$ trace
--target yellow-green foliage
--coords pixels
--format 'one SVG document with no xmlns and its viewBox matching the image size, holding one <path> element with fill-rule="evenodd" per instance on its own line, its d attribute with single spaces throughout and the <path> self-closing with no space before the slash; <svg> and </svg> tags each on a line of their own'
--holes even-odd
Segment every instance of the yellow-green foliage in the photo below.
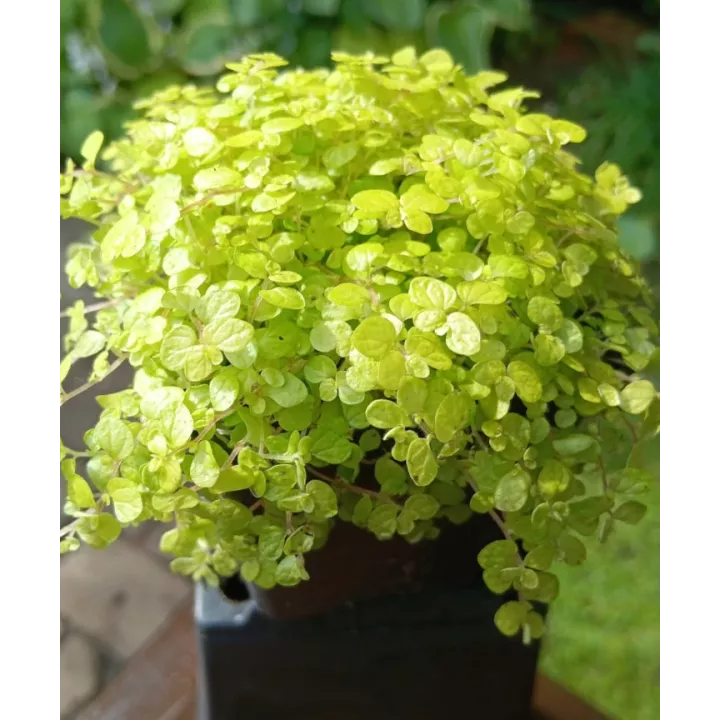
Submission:
<svg viewBox="0 0 720 720">
<path fill-rule="evenodd" d="M 411 542 L 436 536 L 444 522 L 463 523 L 475 512 L 489 514 L 508 538 L 478 549 L 486 583 L 494 592 L 518 591 L 495 617 L 501 632 L 538 637 L 543 623 L 530 602 L 551 602 L 559 591 L 552 563 L 580 564 L 586 552 L 581 536 L 609 534 L 615 522 L 638 522 L 645 508 L 635 499 L 653 478 L 627 460 L 633 445 L 658 432 L 659 400 L 652 383 L 638 376 L 657 351 L 645 284 L 617 245 L 615 219 L 640 197 L 614 165 L 602 166 L 593 179 L 580 173 L 565 145 L 584 140 L 585 130 L 569 122 L 522 111 L 523 89 L 495 90 L 506 78 L 499 71 L 467 76 L 445 51 L 433 50 L 418 58 L 409 47 L 388 58 L 335 54 L 335 70 L 281 71 L 285 60 L 270 54 L 248 56 L 218 82 L 218 91 L 173 87 L 143 103 L 145 118 L 128 125 L 128 136 L 105 149 L 106 171 L 94 168 L 103 137 L 94 134 L 85 143 L 83 168 L 69 166 L 61 181 L 62 215 L 84 218 L 98 226 L 89 245 L 75 249 L 66 267 L 73 286 L 90 285 L 105 302 L 90 326 L 82 302 L 72 308 L 63 378 L 76 358 L 96 355 L 91 385 L 126 359 L 136 370 L 132 388 L 101 398 L 102 418 L 86 437 L 91 487 L 75 471 L 75 451 L 62 448 L 72 516 L 62 548 L 108 545 L 125 526 L 153 518 L 174 524 L 161 541 L 176 571 L 213 583 L 236 572 L 261 586 L 293 585 L 307 578 L 303 555 L 326 542 L 333 522 L 354 522 L 383 540 L 399 534 Z M 376 486 L 359 491 L 356 478 L 373 463 Z"/>
</svg>

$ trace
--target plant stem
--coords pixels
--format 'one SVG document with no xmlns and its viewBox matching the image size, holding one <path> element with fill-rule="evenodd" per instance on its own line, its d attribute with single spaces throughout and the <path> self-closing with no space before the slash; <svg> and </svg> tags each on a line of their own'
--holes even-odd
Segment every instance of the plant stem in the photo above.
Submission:
<svg viewBox="0 0 720 720">
<path fill-rule="evenodd" d="M 139 189 L 139 186 L 123 180 L 113 175 L 93 169 L 85 168 L 81 168 L 74 172 L 75 177 L 81 177 L 85 174 L 120 183 L 130 190 L 135 191 Z"/>
<path fill-rule="evenodd" d="M 338 477 L 333 478 L 320 472 L 311 466 L 305 466 L 310 473 L 323 480 L 329 484 L 335 487 L 359 494 L 367 495 L 374 498 L 389 497 L 383 495 L 383 493 L 378 492 L 352 484 Z M 392 503 L 400 507 L 401 504 L 389 498 Z"/>
<path fill-rule="evenodd" d="M 590 228 L 575 228 L 569 227 L 565 225 L 560 224 L 546 218 L 547 223 L 559 229 L 563 230 L 572 234 L 576 234 L 581 237 L 586 236 L 591 236 L 592 238 L 593 234 Z"/>
<path fill-rule="evenodd" d="M 61 406 L 71 399 L 84 392 L 99 383 L 103 381 L 123 363 L 127 359 L 128 355 L 119 355 L 116 359 L 109 367 L 107 372 L 103 377 L 96 380 L 86 382 L 74 390 L 62 395 L 60 404 Z"/>
<path fill-rule="evenodd" d="M 240 442 L 236 444 L 227 459 L 222 465 L 221 470 L 225 470 L 229 468 L 232 464 L 234 460 L 244 445 L 244 441 L 240 441 Z"/>
<path fill-rule="evenodd" d="M 463 472 L 464 476 L 468 484 L 475 493 L 477 493 L 478 489 L 476 484 L 473 478 L 470 476 L 468 472 Z"/>
<path fill-rule="evenodd" d="M 74 450 L 64 446 L 65 453 L 75 458 L 87 458 L 92 457 L 92 453 L 88 452 Z"/>
<path fill-rule="evenodd" d="M 621 416 L 622 421 L 623 421 L 630 431 L 632 435 L 634 442 L 637 443 L 639 438 L 638 437 L 636 429 L 630 421 L 625 417 Z"/>
<path fill-rule="evenodd" d="M 252 323 L 254 319 L 255 314 L 257 311 L 262 300 L 258 293 L 257 297 L 250 308 L 247 319 L 248 322 Z M 266 290 L 269 286 L 268 280 L 265 280 L 260 287 L 259 291 Z"/>
<path fill-rule="evenodd" d="M 491 509 L 489 512 L 490 517 L 491 517 L 503 534 L 506 540 L 514 543 L 516 547 L 516 563 L 521 569 L 524 565 L 521 555 L 518 549 L 517 551 L 517 544 L 501 517 L 495 510 Z M 518 597 L 519 601 L 524 602 L 525 598 L 524 594 L 518 590 Z"/>
<path fill-rule="evenodd" d="M 343 277 L 328 268 L 319 263 L 314 263 L 308 262 L 303 264 L 307 267 L 311 267 L 320 271 L 329 276 L 333 278 L 340 279 Z"/>
<path fill-rule="evenodd" d="M 216 196 L 242 192 L 239 188 L 219 190 L 211 192 L 186 206 L 181 210 L 181 214 L 184 215 L 195 208 L 200 206 L 211 199 L 211 198 Z"/>
<path fill-rule="evenodd" d="M 605 463 L 601 453 L 598 457 L 598 466 L 600 470 L 602 478 L 603 488 L 605 494 L 607 494 L 609 488 Z"/>
<path fill-rule="evenodd" d="M 82 314 L 84 315 L 93 312 L 106 308 L 116 306 L 127 298 L 117 298 L 119 299 L 108 300 L 92 304 L 85 306 Z M 70 316 L 71 311 L 69 308 L 60 312 L 60 316 L 61 318 Z"/>
<path fill-rule="evenodd" d="M 471 253 L 476 255 L 483 245 L 487 237 L 487 235 L 486 235 L 479 239 L 474 248 Z"/>
<path fill-rule="evenodd" d="M 202 441 L 215 426 L 219 422 L 233 412 L 232 410 L 227 410 L 215 416 L 211 422 L 200 431 L 197 437 L 192 439 L 176 451 L 176 454 L 184 452 L 193 445 Z"/>
<path fill-rule="evenodd" d="M 574 234 L 574 230 L 569 230 L 558 240 L 556 242 L 556 246 L 558 249 L 562 246 L 564 242 Z"/>
<path fill-rule="evenodd" d="M 577 318 L 577 322 L 581 322 L 585 317 L 591 315 L 599 310 L 599 305 L 595 304 L 583 311 L 581 315 Z"/>
<path fill-rule="evenodd" d="M 513 542 L 517 548 L 517 544 L 503 520 L 500 516 L 494 509 L 490 509 L 488 513 L 503 534 L 506 540 Z M 523 562 L 519 552 L 519 550 L 516 554 L 517 563 L 519 567 L 523 567 Z"/>
<path fill-rule="evenodd" d="M 480 434 L 473 428 L 471 428 L 472 434 L 475 440 L 481 448 L 482 447 L 487 452 L 489 449 L 487 444 Z"/>
<path fill-rule="evenodd" d="M 506 539 L 512 542 L 516 542 L 512 537 L 510 532 L 502 519 L 498 513 L 494 509 L 490 509 L 488 513 L 493 520 L 501 531 Z"/>
</svg>

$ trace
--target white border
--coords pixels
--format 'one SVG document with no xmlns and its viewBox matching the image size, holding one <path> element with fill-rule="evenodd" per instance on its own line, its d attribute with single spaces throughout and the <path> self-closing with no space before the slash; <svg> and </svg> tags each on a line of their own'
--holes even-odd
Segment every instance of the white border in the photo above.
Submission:
<svg viewBox="0 0 720 720">
<path fill-rule="evenodd" d="M 664 370 L 662 448 L 661 571 L 662 637 L 661 699 L 666 718 L 707 718 L 718 715 L 720 684 L 718 680 L 720 627 L 718 620 L 718 539 L 720 503 L 720 472 L 715 452 L 720 446 L 720 423 L 718 417 L 720 357 L 717 350 L 720 277 L 720 183 L 718 179 L 720 152 L 716 121 L 718 50 L 720 46 L 717 31 L 720 14 L 717 3 L 695 0 L 664 4 L 664 62 L 661 67 L 661 112 L 663 176 L 661 189 L 662 321 Z"/>
<path fill-rule="evenodd" d="M 2 679 L 4 716 L 31 718 L 58 717 L 59 704 L 58 461 L 59 414 L 58 409 L 58 215 L 59 86 L 58 71 L 59 43 L 59 2 L 32 3 L 7 2 L 0 5 L 0 68 L 2 72 L 2 103 L 0 113 L 0 143 L 5 189 L 2 196 L 2 251 L 0 289 L 2 296 L 2 322 L 0 346 L 0 376 L 2 380 L 2 434 L 0 476 L 0 523 L 3 549 L 0 570 L 0 611 L 3 655 L 6 661 Z"/>
</svg>

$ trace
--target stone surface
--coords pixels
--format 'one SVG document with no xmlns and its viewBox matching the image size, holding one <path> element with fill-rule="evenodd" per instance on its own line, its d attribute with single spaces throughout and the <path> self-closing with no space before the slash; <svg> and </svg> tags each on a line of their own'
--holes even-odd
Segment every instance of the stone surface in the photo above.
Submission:
<svg viewBox="0 0 720 720">
<path fill-rule="evenodd" d="M 121 538 L 102 552 L 85 547 L 65 557 L 61 565 L 61 609 L 63 614 L 73 625 L 95 636 L 123 658 L 128 658 L 159 628 L 172 611 L 188 594 L 191 588 L 189 581 L 173 574 L 149 556 L 147 552 L 128 541 Z"/>
<path fill-rule="evenodd" d="M 172 555 L 162 552 L 159 547 L 160 540 L 163 534 L 173 526 L 158 523 L 150 525 L 143 539 L 142 547 L 156 558 L 158 562 L 167 567 L 172 559 Z"/>
<path fill-rule="evenodd" d="M 174 526 L 170 524 L 164 524 L 153 521 L 147 521 L 139 526 L 126 528 L 123 532 L 123 537 L 138 547 L 142 549 L 148 554 L 159 561 L 166 569 L 172 559 L 172 555 L 161 552 L 159 546 L 160 540 L 163 534 Z"/>
<path fill-rule="evenodd" d="M 93 697 L 97 690 L 100 682 L 100 662 L 98 654 L 88 639 L 76 633 L 71 633 L 61 642 L 60 677 L 61 714 L 65 718 L 76 709 Z"/>
</svg>

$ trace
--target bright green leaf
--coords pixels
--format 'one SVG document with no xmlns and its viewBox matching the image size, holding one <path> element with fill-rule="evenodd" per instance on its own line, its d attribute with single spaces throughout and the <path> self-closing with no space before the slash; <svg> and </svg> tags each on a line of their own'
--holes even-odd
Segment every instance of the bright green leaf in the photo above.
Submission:
<svg viewBox="0 0 720 720">
<path fill-rule="evenodd" d="M 264 300 L 272 305 L 285 309 L 300 310 L 305 307 L 305 301 L 302 295 L 298 291 L 291 288 L 281 287 L 274 288 L 260 291 L 260 295 Z"/>
<path fill-rule="evenodd" d="M 352 196 L 351 201 L 354 206 L 366 213 L 376 216 L 380 216 L 390 211 L 398 208 L 399 202 L 396 196 L 391 192 L 384 190 L 364 190 Z"/>
<path fill-rule="evenodd" d="M 381 359 L 395 347 L 397 340 L 395 328 L 389 320 L 379 316 L 371 316 L 362 321 L 352 334 L 352 345 L 366 357 L 377 360 Z"/>
<path fill-rule="evenodd" d="M 113 478 L 108 485 L 108 492 L 113 501 L 116 516 L 119 521 L 123 523 L 128 523 L 132 522 L 141 514 L 143 507 L 142 498 L 139 489 L 133 482 L 120 478 Z"/>
<path fill-rule="evenodd" d="M 629 383 L 620 393 L 620 405 L 621 409 L 628 413 L 636 415 L 641 414 L 651 405 L 657 394 L 652 383 L 646 380 L 640 380 Z"/>
<path fill-rule="evenodd" d="M 369 404 L 366 410 L 366 415 L 368 422 L 375 427 L 383 429 L 388 429 L 399 426 L 405 426 L 409 424 L 409 419 L 405 411 L 395 403 L 384 399 L 378 399 Z"/>
<path fill-rule="evenodd" d="M 438 472 L 438 467 L 437 462 L 430 447 L 430 442 L 426 439 L 418 438 L 413 440 L 408 449 L 406 462 L 408 471 L 415 484 L 421 486 L 426 486 L 433 482 Z"/>
<path fill-rule="evenodd" d="M 194 483 L 200 487 L 212 487 L 218 478 L 220 471 L 219 467 L 213 453 L 212 444 L 208 441 L 203 441 L 198 447 L 192 461 L 190 468 L 190 476 Z"/>
<path fill-rule="evenodd" d="M 122 460 L 132 453 L 135 442 L 132 433 L 127 425 L 122 421 L 109 415 L 102 418 L 93 431 L 93 438 L 96 443 L 115 460 Z"/>
<path fill-rule="evenodd" d="M 542 384 L 537 374 L 533 368 L 525 362 L 519 361 L 512 361 L 508 366 L 507 370 L 508 374 L 514 383 L 517 394 L 525 403 L 534 403 L 539 401 L 542 396 Z"/>
<path fill-rule="evenodd" d="M 521 510 L 527 500 L 531 482 L 529 477 L 526 472 L 516 467 L 515 469 L 503 476 L 500 480 L 495 491 L 494 497 L 495 505 L 499 510 L 506 512 L 512 512 Z"/>
</svg>

